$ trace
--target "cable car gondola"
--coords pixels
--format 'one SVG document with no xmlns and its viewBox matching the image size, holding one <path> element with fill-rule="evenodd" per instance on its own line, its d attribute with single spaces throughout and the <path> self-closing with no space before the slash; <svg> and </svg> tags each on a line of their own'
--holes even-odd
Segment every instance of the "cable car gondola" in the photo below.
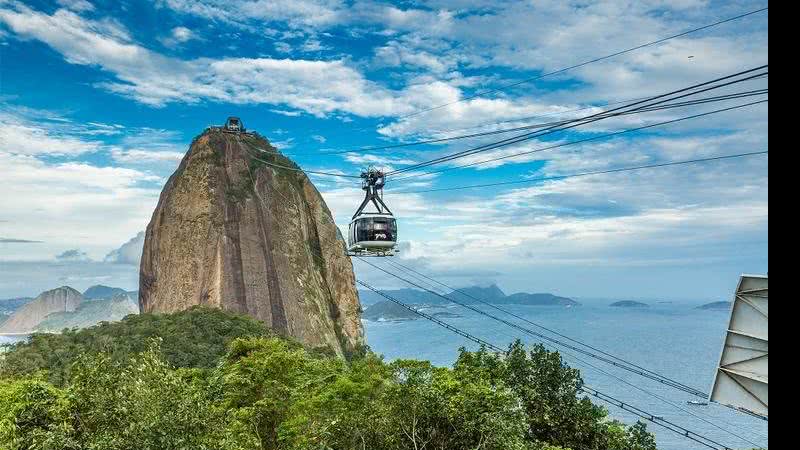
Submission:
<svg viewBox="0 0 800 450">
<path fill-rule="evenodd" d="M 223 127 L 223 132 L 238 133 L 246 131 L 241 121 L 238 117 L 231 116 L 227 119 L 225 124 Z"/>
<path fill-rule="evenodd" d="M 383 172 L 375 169 L 371 169 L 361 174 L 362 182 L 362 188 L 366 193 L 365 198 L 353 216 L 349 226 L 348 241 L 348 254 L 364 256 L 392 256 L 396 248 L 397 238 L 397 230 L 396 219 L 382 200 L 382 190 L 385 183 L 385 176 Z M 378 212 L 364 212 L 365 207 L 370 203 L 376 206 Z"/>
</svg>

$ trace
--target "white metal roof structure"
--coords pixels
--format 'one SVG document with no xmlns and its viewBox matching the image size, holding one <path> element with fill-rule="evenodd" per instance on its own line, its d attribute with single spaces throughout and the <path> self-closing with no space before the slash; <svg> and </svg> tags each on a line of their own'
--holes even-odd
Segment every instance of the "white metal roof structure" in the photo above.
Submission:
<svg viewBox="0 0 800 450">
<path fill-rule="evenodd" d="M 711 401 L 737 408 L 764 418 L 768 418 L 768 277 L 760 275 L 742 275 L 737 286 L 727 332 L 710 396 Z"/>
</svg>

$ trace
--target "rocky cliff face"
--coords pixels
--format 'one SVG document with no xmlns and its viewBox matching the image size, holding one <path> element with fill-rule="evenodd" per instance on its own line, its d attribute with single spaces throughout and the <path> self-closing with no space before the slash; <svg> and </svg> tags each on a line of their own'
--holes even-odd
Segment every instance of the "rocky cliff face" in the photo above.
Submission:
<svg viewBox="0 0 800 450">
<path fill-rule="evenodd" d="M 81 293 L 70 287 L 65 286 L 59 288 L 44 292 L 35 299 L 13 313 L 0 327 L 0 333 L 27 333 L 31 332 L 49 315 L 54 313 L 73 312 L 79 307 L 83 299 Z"/>
<path fill-rule="evenodd" d="M 280 154 L 262 137 L 208 131 L 195 139 L 179 167 L 166 184 L 146 232 L 140 271 L 139 301 L 142 312 L 172 312 L 186 309 L 194 305 L 206 305 L 247 314 L 263 321 L 280 333 L 291 336 L 312 347 L 330 347 L 341 355 L 363 344 L 363 331 L 360 319 L 360 308 L 350 259 L 346 256 L 331 214 L 320 194 L 304 173 L 274 166 L 297 167 L 292 161 Z"/>
</svg>

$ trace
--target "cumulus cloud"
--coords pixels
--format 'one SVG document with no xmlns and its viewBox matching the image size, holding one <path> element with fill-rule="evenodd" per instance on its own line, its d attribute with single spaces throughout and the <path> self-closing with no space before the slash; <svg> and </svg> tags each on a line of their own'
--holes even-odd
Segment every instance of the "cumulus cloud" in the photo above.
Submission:
<svg viewBox="0 0 800 450">
<path fill-rule="evenodd" d="M 4 232 L 13 235 L 31 235 L 47 241 L 48 245 L 15 249 L 9 248 L 0 253 L 1 260 L 43 260 L 51 257 L 53 248 L 72 248 L 78 246 L 94 258 L 101 258 L 110 248 L 117 246 L 120 234 L 135 235 L 149 219 L 158 198 L 162 178 L 139 170 L 116 167 L 98 167 L 84 162 L 67 162 L 48 164 L 32 156 L 11 154 L 0 152 L 0 166 L 4 167 L 4 195 L 1 201 L 3 214 L 15 218 L 4 225 Z"/>
<path fill-rule="evenodd" d="M 159 38 L 161 43 L 168 47 L 173 47 L 187 42 L 199 38 L 192 30 L 186 27 L 180 26 L 172 29 L 169 35 Z"/>
<path fill-rule="evenodd" d="M 49 128 L 38 123 L 26 120 L 19 116 L 0 111 L 0 151 L 20 155 L 76 156 L 84 153 L 95 152 L 101 148 L 101 141 L 87 140 L 61 133 L 56 129 Z"/>
<path fill-rule="evenodd" d="M 158 151 L 138 149 L 121 149 L 115 148 L 111 150 L 111 154 L 115 161 L 131 164 L 143 164 L 157 162 L 179 162 L 183 157 L 185 153 L 174 151 Z"/>
<path fill-rule="evenodd" d="M 293 28 L 300 28 L 312 26 L 320 26 L 336 23 L 340 18 L 340 13 L 344 5 L 341 1 L 333 0 L 249 0 L 245 1 L 205 0 L 198 1 L 190 0 L 159 0 L 160 5 L 177 11 L 215 20 L 220 20 L 234 24 L 244 24 L 249 21 L 256 20 L 269 23 L 278 22 L 283 22 Z"/>
<path fill-rule="evenodd" d="M 139 265 L 143 249 L 144 239 L 144 232 L 142 231 L 118 248 L 110 252 L 105 256 L 104 261 L 108 262 L 138 266 Z"/>
<path fill-rule="evenodd" d="M 60 5 L 72 10 L 81 12 L 84 11 L 92 11 L 95 9 L 93 4 L 86 0 L 59 0 L 56 2 Z"/>
<path fill-rule="evenodd" d="M 170 102 L 195 102 L 201 99 L 223 100 L 235 103 L 256 103 L 283 104 L 319 115 L 340 111 L 369 116 L 381 115 L 399 107 L 391 92 L 369 81 L 359 72 L 340 61 L 316 61 L 262 58 L 241 58 L 181 60 L 167 57 L 130 42 L 124 31 L 116 27 L 85 19 L 70 11 L 61 9 L 50 15 L 17 4 L 15 9 L 0 9 L 0 22 L 4 22 L 18 35 L 41 40 L 62 54 L 67 61 L 74 64 L 97 65 L 115 75 L 120 80 L 98 83 L 100 87 L 153 106 L 162 106 Z"/>
<path fill-rule="evenodd" d="M 91 259 L 86 252 L 84 252 L 78 249 L 71 249 L 63 252 L 55 256 L 55 260 L 66 262 L 90 261 Z"/>
<path fill-rule="evenodd" d="M 66 62 L 98 68 L 106 78 L 95 86 L 154 107 L 206 101 L 270 105 L 272 112 L 292 117 L 307 114 L 347 121 L 353 116 L 383 117 L 378 133 L 393 140 L 451 136 L 461 128 L 507 120 L 520 125 L 530 116 L 569 117 L 571 109 L 662 92 L 754 65 L 766 58 L 766 34 L 758 16 L 585 67 L 483 98 L 460 101 L 473 92 L 556 69 L 742 12 L 739 4 L 709 6 L 704 2 L 608 2 L 587 4 L 570 2 L 470 2 L 442 0 L 396 6 L 374 1 L 159 0 L 160 6 L 236 27 L 239 32 L 279 39 L 274 47 L 288 56 L 305 50 L 320 53 L 320 60 L 267 57 L 170 57 L 145 46 L 116 21 L 80 13 L 80 5 L 43 13 L 17 2 L 0 4 L 0 20 L 8 38 L 39 40 L 63 56 Z M 751 159 L 680 169 L 538 183 L 510 191 L 462 192 L 440 197 L 387 191 L 387 202 L 401 221 L 401 237 L 411 244 L 400 254 L 442 275 L 456 262 L 464 274 L 478 274 L 485 266 L 546 288 L 566 279 L 551 267 L 595 268 L 611 281 L 614 267 L 645 276 L 635 270 L 648 264 L 675 267 L 715 261 L 746 272 L 744 254 L 764 256 L 756 246 L 767 239 L 766 160 Z M 44 165 L 34 157 L 51 154 L 69 157 L 105 150 L 119 164 L 176 162 L 182 153 L 179 136 L 165 136 L 160 146 L 127 140 L 106 148 L 92 136 L 124 136 L 137 133 L 106 123 L 70 133 L 36 121 L 12 121 L 0 129 L 0 163 L 12 170 L 11 188 L 2 208 L 15 218 L 8 235 L 40 238 L 58 244 L 58 252 L 78 246 L 97 261 L 119 244 L 119 236 L 133 236 L 147 220 L 159 193 L 149 186 L 162 180 L 148 171 L 94 166 L 84 163 Z M 765 148 L 766 144 L 766 108 L 705 119 L 639 140 L 616 140 L 540 154 L 520 154 L 548 143 L 534 141 L 458 160 L 453 165 L 511 156 L 482 168 L 514 163 L 522 175 L 532 177 Z M 351 181 L 315 177 L 339 224 L 344 226 L 364 193 Z M 462 143 L 424 151 L 392 152 L 392 159 L 360 154 L 343 156 L 345 163 L 402 165 L 463 149 Z M 356 38 L 379 35 L 375 45 L 351 59 L 329 51 L 333 41 L 325 31 Z M 586 128 L 594 133 L 676 117 L 664 112 L 641 118 L 627 118 Z M 418 176 L 405 187 L 424 186 L 452 177 Z M 394 119 L 428 107 L 453 102 L 452 106 L 400 120 Z M 195 33 L 165 29 L 169 39 L 189 41 Z M 41 192 L 41 179 L 53 180 L 46 196 Z M 508 283 L 512 276 L 482 274 Z M 108 231 L 108 218 L 112 216 L 116 230 Z M 497 129 L 500 125 L 488 125 L 474 131 Z M 13 257 L 34 257 L 17 250 Z"/>
</svg>

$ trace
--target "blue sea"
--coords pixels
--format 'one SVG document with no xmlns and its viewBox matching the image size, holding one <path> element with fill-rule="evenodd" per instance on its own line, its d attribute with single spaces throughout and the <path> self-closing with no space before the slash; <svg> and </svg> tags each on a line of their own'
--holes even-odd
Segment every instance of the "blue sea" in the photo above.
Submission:
<svg viewBox="0 0 800 450">
<path fill-rule="evenodd" d="M 647 308 L 614 308 L 603 302 L 581 301 L 586 304 L 570 308 L 535 306 L 507 305 L 502 307 L 527 319 L 703 391 L 709 392 L 719 357 L 729 315 L 728 311 L 694 309 L 697 303 L 653 303 Z M 567 365 L 581 369 L 585 384 L 734 449 L 748 449 L 760 446 L 767 447 L 767 422 L 712 403 L 707 406 L 687 405 L 687 400 L 700 400 L 690 395 L 582 355 L 574 354 L 583 360 L 613 375 L 670 401 L 673 405 L 664 402 L 613 378 L 562 352 Z M 388 360 L 400 358 L 427 359 L 438 365 L 449 366 L 456 360 L 458 347 L 476 349 L 477 345 L 452 332 L 424 319 L 403 322 L 364 322 L 369 346 Z M 460 307 L 445 309 L 463 317 L 442 320 L 494 344 L 504 347 L 516 338 L 531 344 L 537 342 L 533 337 Z M 659 450 L 704 449 L 708 448 L 649 422 L 648 429 L 656 434 Z M 595 401 L 607 407 L 611 416 L 629 424 L 635 423 L 636 417 L 615 407 Z M 509 317 L 502 317 L 512 322 L 537 331 L 533 326 Z M 710 424 L 706 420 L 740 436 L 736 437 Z M 481 305 L 475 305 L 496 315 L 503 314 Z"/>
</svg>

